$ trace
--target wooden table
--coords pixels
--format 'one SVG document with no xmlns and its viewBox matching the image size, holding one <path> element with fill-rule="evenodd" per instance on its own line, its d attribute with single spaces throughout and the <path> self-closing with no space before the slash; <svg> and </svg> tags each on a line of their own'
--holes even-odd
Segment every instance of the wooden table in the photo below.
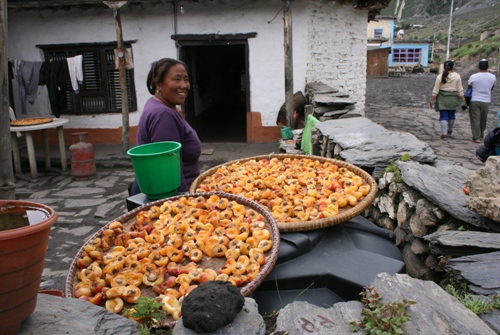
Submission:
<svg viewBox="0 0 500 335">
<path fill-rule="evenodd" d="M 38 130 L 42 131 L 43 144 L 45 160 L 45 164 L 47 168 L 51 168 L 50 153 L 47 131 L 47 129 L 56 128 L 58 135 L 62 174 L 63 173 L 67 172 L 67 161 L 63 129 L 63 125 L 69 121 L 68 119 L 60 118 L 54 118 L 52 122 L 42 124 L 25 126 L 10 126 L 11 138 L 11 142 L 14 159 L 14 165 L 16 174 L 22 175 L 21 163 L 19 149 L 17 132 L 24 134 L 26 140 L 26 144 L 32 179 L 37 179 L 38 177 L 36 162 L 35 151 L 33 141 L 32 132 Z"/>
</svg>

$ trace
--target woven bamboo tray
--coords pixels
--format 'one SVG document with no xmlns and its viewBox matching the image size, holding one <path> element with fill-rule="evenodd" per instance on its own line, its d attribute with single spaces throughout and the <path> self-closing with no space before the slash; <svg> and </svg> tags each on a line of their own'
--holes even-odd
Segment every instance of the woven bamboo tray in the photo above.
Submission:
<svg viewBox="0 0 500 335">
<path fill-rule="evenodd" d="M 139 212 L 143 211 L 147 211 L 154 206 L 160 206 L 166 201 L 173 201 L 183 197 L 196 197 L 201 196 L 207 199 L 213 194 L 226 198 L 230 201 L 235 201 L 239 204 L 243 205 L 248 209 L 252 209 L 262 215 L 265 227 L 270 233 L 270 239 L 273 245 L 271 249 L 265 253 L 266 258 L 265 263 L 260 267 L 260 272 L 252 281 L 241 286 L 239 288 L 243 296 L 248 296 L 259 286 L 275 265 L 278 257 L 280 241 L 280 234 L 276 222 L 267 210 L 262 206 L 255 202 L 240 196 L 221 192 L 207 192 L 175 196 L 164 199 L 154 201 L 139 207 L 111 221 L 99 230 L 88 239 L 80 249 L 73 260 L 69 269 L 65 285 L 65 296 L 69 298 L 74 298 L 74 289 L 79 281 L 76 274 L 79 269 L 76 264 L 77 260 L 81 257 L 85 247 L 91 240 L 102 236 L 102 232 L 108 228 L 112 222 L 117 221 L 121 223 L 124 227 L 124 232 L 128 232 L 131 224 L 137 222 L 136 217 Z M 215 257 L 213 258 L 203 255 L 203 259 L 197 263 L 200 267 L 205 269 L 210 268 L 217 272 L 226 262 L 226 257 Z M 150 297 L 156 297 L 156 294 L 152 291 L 151 287 L 140 284 L 141 296 Z M 166 325 L 173 327 L 175 320 L 169 315 Z M 187 264 L 190 260 L 185 257 L 181 265 Z M 125 302 L 125 307 L 129 308 L 134 306 Z"/>
<path fill-rule="evenodd" d="M 280 232 L 304 231 L 324 228 L 339 224 L 343 222 L 347 221 L 360 214 L 373 202 L 378 190 L 377 183 L 372 176 L 362 169 L 354 165 L 338 160 L 324 157 L 304 155 L 282 154 L 272 154 L 268 155 L 255 156 L 243 159 L 231 161 L 212 168 L 202 173 L 199 177 L 195 179 L 190 187 L 190 192 L 194 194 L 204 179 L 216 173 L 219 168 L 223 166 L 229 166 L 236 163 L 244 163 L 251 160 L 259 161 L 265 159 L 277 158 L 281 160 L 288 158 L 295 159 L 299 159 L 303 158 L 315 160 L 322 162 L 330 162 L 339 166 L 339 168 L 343 167 L 363 178 L 366 183 L 370 185 L 370 192 L 354 206 L 349 205 L 343 208 L 339 208 L 339 212 L 335 217 L 298 222 L 276 222 Z"/>
</svg>

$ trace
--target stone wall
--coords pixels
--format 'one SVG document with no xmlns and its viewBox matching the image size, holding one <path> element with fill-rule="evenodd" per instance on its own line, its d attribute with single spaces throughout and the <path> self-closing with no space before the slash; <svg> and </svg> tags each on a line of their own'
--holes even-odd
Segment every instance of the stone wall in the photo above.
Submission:
<svg viewBox="0 0 500 335">
<path fill-rule="evenodd" d="M 336 1 L 309 0 L 308 5 L 308 53 L 306 79 L 305 83 L 320 81 L 349 95 L 352 100 L 357 101 L 355 107 L 357 112 L 364 115 L 366 84 L 366 46 L 367 38 L 366 34 L 368 10 L 354 10 L 350 4 L 342 4 Z"/>
<path fill-rule="evenodd" d="M 428 243 L 424 240 L 424 236 L 437 231 L 456 230 L 465 223 L 454 218 L 439 207 L 428 200 L 420 193 L 402 182 L 397 184 L 395 173 L 388 173 L 379 179 L 379 192 L 372 205 L 366 210 L 365 215 L 370 221 L 386 229 L 396 232 L 396 244 L 401 251 L 406 265 L 407 272 L 411 277 L 439 282 L 444 274 L 444 262 L 439 256 L 431 253 Z"/>
<path fill-rule="evenodd" d="M 459 171 L 457 167 L 439 162 L 434 166 L 412 162 L 397 162 L 402 174 L 388 173 L 381 176 L 378 181 L 379 191 L 373 203 L 365 212 L 365 216 L 372 222 L 386 229 L 396 231 L 396 244 L 401 251 L 407 268 L 407 273 L 413 277 L 438 283 L 448 278 L 448 261 L 456 256 L 483 254 L 499 250 L 498 235 L 500 228 L 498 217 L 490 214 L 498 213 L 499 201 L 497 195 L 500 188 L 500 157 L 490 157 L 485 167 L 473 172 L 469 170 Z M 491 210 L 477 210 L 473 207 L 478 203 L 488 203 Z M 463 190 L 466 184 L 472 191 L 468 197 Z M 497 280 L 493 286 L 490 281 L 489 288 L 495 290 L 499 287 Z M 484 269 L 482 275 L 487 276 L 488 269 Z"/>
</svg>

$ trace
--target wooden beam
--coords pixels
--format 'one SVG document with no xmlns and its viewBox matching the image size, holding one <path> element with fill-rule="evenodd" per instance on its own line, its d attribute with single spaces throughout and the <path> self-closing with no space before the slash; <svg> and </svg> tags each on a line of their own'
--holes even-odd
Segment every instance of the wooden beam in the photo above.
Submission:
<svg viewBox="0 0 500 335">
<path fill-rule="evenodd" d="M 8 0 L 8 8 L 35 7 L 68 7 L 90 5 L 103 5 L 103 0 L 37 0 Z M 128 3 L 147 3 L 158 4 L 163 3 L 166 1 L 158 0 L 129 0 Z M 177 2 L 181 0 L 170 0 L 167 2 Z M 194 1 L 192 0 L 182 0 L 185 2 Z"/>
<path fill-rule="evenodd" d="M 0 0 L 0 95 L 1 99 L 0 106 L 0 161 L 3 161 L 0 165 L 0 199 L 15 200 L 15 181 L 12 161 L 11 146 L 10 123 L 9 104 L 8 65 L 7 40 L 8 42 L 7 15 L 7 0 Z"/>
<path fill-rule="evenodd" d="M 171 35 L 171 40 L 184 41 L 216 41 L 214 40 L 220 41 L 229 42 L 233 40 L 240 40 L 254 38 L 258 35 L 255 31 L 250 33 L 232 34 L 183 34 Z"/>
<path fill-rule="evenodd" d="M 287 124 L 291 129 L 295 129 L 294 116 L 293 82 L 293 47 L 292 40 L 293 42 L 292 27 L 292 17 L 291 0 L 285 0 L 284 11 L 284 54 L 285 62 L 284 60 L 285 78 L 285 104 L 287 119 Z"/>
<path fill-rule="evenodd" d="M 113 9 L 117 39 L 117 44 L 119 63 L 119 73 L 121 94 L 122 112 L 122 154 L 126 154 L 129 148 L 129 115 L 128 94 L 126 85 L 125 60 L 125 55 L 126 51 L 124 46 L 123 39 L 121 21 L 119 9 L 128 2 L 126 1 L 103 1 L 107 6 Z"/>
</svg>

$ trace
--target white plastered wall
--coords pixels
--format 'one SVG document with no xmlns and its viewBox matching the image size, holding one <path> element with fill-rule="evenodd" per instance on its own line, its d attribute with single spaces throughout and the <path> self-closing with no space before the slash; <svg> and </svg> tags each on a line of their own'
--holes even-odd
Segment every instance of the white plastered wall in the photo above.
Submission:
<svg viewBox="0 0 500 335">
<path fill-rule="evenodd" d="M 292 2 L 293 30 L 294 92 L 303 90 L 307 81 L 319 80 L 348 93 L 358 101 L 358 108 L 364 105 L 366 78 L 366 36 L 367 12 L 333 2 L 314 0 L 298 0 Z M 184 3 L 184 14 L 178 14 L 177 34 L 234 34 L 257 33 L 256 38 L 249 39 L 249 72 L 251 100 L 250 105 L 251 111 L 261 113 L 263 126 L 275 126 L 277 113 L 284 100 L 284 41 L 282 1 L 271 2 L 264 0 L 219 1 L 202 0 Z M 43 60 L 41 51 L 35 45 L 54 44 L 110 42 L 117 40 L 113 12 L 107 7 L 85 9 L 73 8 L 68 10 L 10 9 L 8 13 L 8 58 L 35 61 Z M 164 57 L 177 58 L 177 50 L 171 37 L 175 32 L 174 26 L 173 4 L 167 4 L 139 7 L 124 7 L 120 10 L 124 40 L 138 40 L 133 46 L 135 80 L 138 111 L 130 114 L 130 126 L 137 125 L 143 105 L 150 96 L 145 84 L 151 62 Z M 122 115 L 118 113 L 79 116 L 62 115 L 70 120 L 66 128 L 119 128 L 122 124 Z M 39 87 L 38 97 L 34 105 L 28 106 L 31 113 L 44 115 L 50 110 L 47 92 L 44 87 Z"/>
</svg>

